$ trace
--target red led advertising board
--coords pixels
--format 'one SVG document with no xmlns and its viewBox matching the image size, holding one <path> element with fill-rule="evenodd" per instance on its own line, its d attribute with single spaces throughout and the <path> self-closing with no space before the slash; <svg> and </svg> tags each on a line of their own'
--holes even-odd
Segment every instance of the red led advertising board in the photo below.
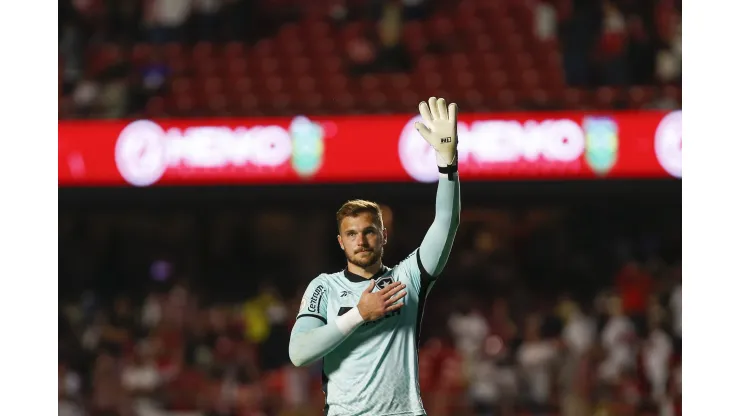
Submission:
<svg viewBox="0 0 740 416">
<path fill-rule="evenodd" d="M 127 186 L 326 183 L 398 182 L 433 182 L 438 178 L 434 152 L 413 127 L 418 117 L 400 116 L 312 117 L 297 116 L 293 118 L 105 121 L 59 121 L 59 186 Z M 459 170 L 462 179 L 478 181 L 598 179 L 602 178 L 647 179 L 681 177 L 681 111 L 670 112 L 588 113 L 519 113 L 463 115 L 459 121 Z"/>
</svg>

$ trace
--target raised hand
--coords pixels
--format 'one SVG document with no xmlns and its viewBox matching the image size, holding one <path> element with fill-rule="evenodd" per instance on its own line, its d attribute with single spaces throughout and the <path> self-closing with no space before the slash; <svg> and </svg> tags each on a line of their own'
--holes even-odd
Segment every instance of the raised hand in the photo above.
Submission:
<svg viewBox="0 0 740 416">
<path fill-rule="evenodd" d="M 457 132 L 457 104 L 451 103 L 448 107 L 444 98 L 438 98 L 432 97 L 426 102 L 419 103 L 419 110 L 424 123 L 416 122 L 415 127 L 426 141 L 436 150 L 438 166 L 443 167 L 457 164 L 457 145 L 458 141 Z"/>
</svg>

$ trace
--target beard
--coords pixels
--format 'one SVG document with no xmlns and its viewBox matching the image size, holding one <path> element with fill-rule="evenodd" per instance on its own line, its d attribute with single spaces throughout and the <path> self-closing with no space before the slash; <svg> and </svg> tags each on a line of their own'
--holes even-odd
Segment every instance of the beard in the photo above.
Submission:
<svg viewBox="0 0 740 416">
<path fill-rule="evenodd" d="M 359 267 L 366 268 L 378 262 L 382 258 L 383 252 L 383 247 L 380 247 L 377 251 L 363 252 L 356 253 L 350 254 L 345 251 L 345 255 L 349 263 L 353 264 Z"/>
</svg>

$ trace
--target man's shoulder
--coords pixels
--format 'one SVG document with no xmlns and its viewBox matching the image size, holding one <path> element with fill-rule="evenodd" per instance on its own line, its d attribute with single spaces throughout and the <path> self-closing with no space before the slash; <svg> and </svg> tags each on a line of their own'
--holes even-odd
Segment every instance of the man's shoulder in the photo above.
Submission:
<svg viewBox="0 0 740 416">
<path fill-rule="evenodd" d="M 330 286 L 336 284 L 339 280 L 341 276 L 342 272 L 322 273 L 317 276 L 311 280 L 310 285 L 316 286 L 319 285 Z"/>
<path fill-rule="evenodd" d="M 409 264 L 416 266 L 419 248 L 416 248 L 402 260 L 397 264 L 391 268 L 393 272 L 397 272 L 402 271 L 407 268 Z"/>
<path fill-rule="evenodd" d="M 415 261 L 417 258 L 419 253 L 420 247 L 418 247 L 412 251 L 411 252 L 402 262 L 410 261 L 411 260 Z"/>
</svg>

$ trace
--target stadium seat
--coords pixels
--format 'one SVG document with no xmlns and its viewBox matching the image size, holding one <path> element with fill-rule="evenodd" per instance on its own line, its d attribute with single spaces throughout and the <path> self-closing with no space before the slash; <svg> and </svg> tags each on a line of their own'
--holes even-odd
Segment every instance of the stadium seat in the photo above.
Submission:
<svg viewBox="0 0 740 416">
<path fill-rule="evenodd" d="M 285 111 L 306 105 L 316 111 L 358 112 L 362 100 L 350 99 L 346 94 L 373 93 L 369 104 L 376 111 L 382 101 L 390 108 L 400 108 L 428 94 L 442 95 L 440 91 L 456 91 L 457 99 L 475 108 L 515 108 L 525 103 L 555 103 L 578 108 L 605 108 L 619 96 L 631 107 L 643 107 L 653 99 L 654 89 L 638 86 L 622 90 L 604 89 L 588 94 L 581 90 L 566 88 L 558 42 L 534 37 L 534 18 L 535 2 L 522 0 L 463 0 L 422 20 L 405 22 L 402 38 L 411 56 L 414 67 L 413 73 L 392 76 L 372 75 L 355 80 L 346 73 L 345 55 L 350 42 L 370 36 L 376 25 L 368 19 L 351 21 L 335 27 L 323 18 L 334 3 L 321 0 L 306 7 L 302 18 L 282 24 L 275 32 L 252 45 L 234 41 L 222 43 L 197 42 L 191 46 L 179 43 L 160 45 L 137 43 L 125 54 L 119 46 L 104 43 L 90 48 L 86 53 L 86 73 L 92 76 L 126 54 L 137 68 L 161 53 L 173 76 L 166 108 L 180 113 L 191 107 L 214 111 L 226 104 L 227 109 L 254 110 L 254 101 L 271 102 L 269 111 Z M 269 10 L 300 6 L 294 0 L 270 0 Z M 681 88 L 669 86 L 660 89 L 660 93 L 681 101 Z M 160 111 L 159 101 L 153 100 L 150 111 Z M 369 6 L 364 0 L 350 2 L 361 7 Z M 272 94 L 278 94 L 280 98 L 272 101 Z M 556 2 L 556 8 L 562 8 L 562 2 Z M 435 53 L 430 53 L 430 46 L 435 46 Z"/>
</svg>

